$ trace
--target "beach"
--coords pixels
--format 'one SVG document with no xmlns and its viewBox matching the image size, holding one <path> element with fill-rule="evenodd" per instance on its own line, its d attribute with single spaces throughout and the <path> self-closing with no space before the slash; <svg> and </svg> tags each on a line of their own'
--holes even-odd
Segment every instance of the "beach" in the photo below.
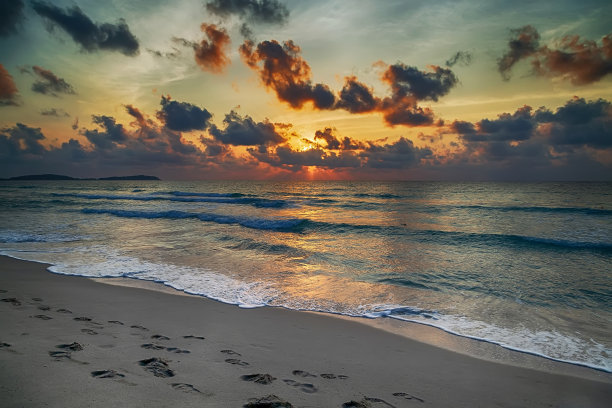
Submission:
<svg viewBox="0 0 612 408">
<path fill-rule="evenodd" d="M 588 375 L 568 375 L 563 364 L 558 363 L 558 374 L 479 359 L 416 341 L 354 321 L 315 314 L 269 307 L 246 309 L 195 296 L 187 296 L 159 291 L 105 284 L 81 277 L 63 276 L 47 272 L 48 265 L 0 257 L 0 324 L 2 328 L 0 355 L 0 389 L 3 407 L 105 407 L 109 406 L 254 407 L 278 406 L 309 407 L 492 407 L 605 407 L 612 398 L 612 379 L 609 374 L 584 368 Z"/>
</svg>

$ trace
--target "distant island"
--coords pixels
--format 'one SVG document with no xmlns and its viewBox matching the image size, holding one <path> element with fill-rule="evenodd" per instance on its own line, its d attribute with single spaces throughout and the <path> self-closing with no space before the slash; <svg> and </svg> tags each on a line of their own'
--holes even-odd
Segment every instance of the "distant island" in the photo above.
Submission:
<svg viewBox="0 0 612 408">
<path fill-rule="evenodd" d="M 28 181 L 52 180 L 56 181 L 69 180 L 110 180 L 114 181 L 133 180 L 137 180 L 141 181 L 146 180 L 160 180 L 157 176 L 142 175 L 122 176 L 118 176 L 99 178 L 74 178 L 69 176 L 53 174 L 40 174 L 38 175 L 28 175 L 13 177 L 5 179 L 0 179 L 1 180 Z"/>
</svg>

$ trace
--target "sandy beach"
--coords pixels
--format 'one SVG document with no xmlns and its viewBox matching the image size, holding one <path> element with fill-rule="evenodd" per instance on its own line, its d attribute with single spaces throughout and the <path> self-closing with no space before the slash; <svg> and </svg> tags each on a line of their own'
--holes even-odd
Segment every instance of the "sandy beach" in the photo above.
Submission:
<svg viewBox="0 0 612 408">
<path fill-rule="evenodd" d="M 607 407 L 612 398 L 612 380 L 608 374 L 593 371 L 588 379 L 566 374 L 559 363 L 559 374 L 478 359 L 416 341 L 349 320 L 274 308 L 243 309 L 202 298 L 129 287 L 109 285 L 78 277 L 56 275 L 46 271 L 47 265 L 0 257 L 0 393 L 3 407 L 244 407 L 576 407 Z"/>
</svg>

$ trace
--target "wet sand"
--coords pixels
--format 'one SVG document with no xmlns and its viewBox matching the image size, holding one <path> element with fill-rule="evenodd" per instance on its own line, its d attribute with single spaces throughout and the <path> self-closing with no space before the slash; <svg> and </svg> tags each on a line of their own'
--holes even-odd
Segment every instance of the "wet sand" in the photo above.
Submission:
<svg viewBox="0 0 612 408">
<path fill-rule="evenodd" d="M 0 257 L 0 393 L 3 407 L 107 407 L 111 406 L 184 407 L 479 407 L 607 407 L 612 398 L 612 379 L 609 374 L 594 372 L 591 379 L 569 375 L 560 363 L 557 374 L 552 363 L 543 371 L 479 359 L 433 346 L 350 320 L 273 308 L 243 309 L 202 298 L 129 287 L 109 285 L 84 278 L 56 275 L 46 271 L 46 265 Z"/>
</svg>

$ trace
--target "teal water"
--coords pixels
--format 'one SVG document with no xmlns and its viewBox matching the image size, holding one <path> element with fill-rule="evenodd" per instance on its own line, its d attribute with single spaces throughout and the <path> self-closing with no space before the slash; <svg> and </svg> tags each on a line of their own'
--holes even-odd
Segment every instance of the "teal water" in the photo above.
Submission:
<svg viewBox="0 0 612 408">
<path fill-rule="evenodd" d="M 246 307 L 273 306 L 374 318 L 391 318 L 433 325 L 452 333 L 496 343 L 514 349 L 612 372 L 612 183 L 541 183 L 311 182 L 157 182 L 65 181 L 61 182 L 0 182 L 0 253 L 18 258 L 51 263 L 53 272 L 94 277 L 123 277 L 156 281 L 187 292 Z"/>
</svg>

